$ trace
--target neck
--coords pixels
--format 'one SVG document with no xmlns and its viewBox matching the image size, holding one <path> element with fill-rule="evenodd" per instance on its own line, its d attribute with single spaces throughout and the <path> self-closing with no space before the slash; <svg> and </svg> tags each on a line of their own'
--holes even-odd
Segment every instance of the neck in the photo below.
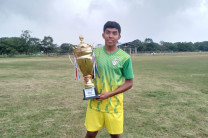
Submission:
<svg viewBox="0 0 208 138">
<path fill-rule="evenodd" d="M 109 46 L 105 45 L 105 48 L 106 52 L 110 54 L 111 53 L 115 52 L 118 48 L 117 46 Z"/>
</svg>

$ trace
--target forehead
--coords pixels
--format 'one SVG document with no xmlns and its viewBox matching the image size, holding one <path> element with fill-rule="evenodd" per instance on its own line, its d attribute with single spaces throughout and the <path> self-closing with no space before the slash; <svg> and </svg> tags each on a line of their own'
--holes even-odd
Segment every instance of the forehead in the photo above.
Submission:
<svg viewBox="0 0 208 138">
<path fill-rule="evenodd" d="M 118 29 L 114 28 L 106 28 L 105 32 L 106 31 L 111 32 L 118 32 Z"/>
</svg>

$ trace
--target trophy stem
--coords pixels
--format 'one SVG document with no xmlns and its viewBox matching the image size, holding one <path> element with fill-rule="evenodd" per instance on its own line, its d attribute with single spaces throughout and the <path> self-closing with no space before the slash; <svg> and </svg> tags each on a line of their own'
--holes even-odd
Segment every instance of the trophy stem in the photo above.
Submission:
<svg viewBox="0 0 208 138">
<path fill-rule="evenodd" d="M 85 86 L 86 90 L 88 88 L 94 88 L 94 84 L 92 82 L 92 76 L 90 75 L 86 75 L 86 77 L 87 77 L 89 81 L 86 83 L 85 82 Z"/>
</svg>

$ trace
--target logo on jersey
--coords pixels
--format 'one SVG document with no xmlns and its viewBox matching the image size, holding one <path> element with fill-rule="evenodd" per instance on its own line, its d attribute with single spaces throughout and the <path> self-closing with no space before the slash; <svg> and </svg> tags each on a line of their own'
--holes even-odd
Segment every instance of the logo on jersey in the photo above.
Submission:
<svg viewBox="0 0 208 138">
<path fill-rule="evenodd" d="M 119 60 L 116 58 L 112 61 L 112 63 L 114 66 L 117 65 L 117 64 Z"/>
</svg>

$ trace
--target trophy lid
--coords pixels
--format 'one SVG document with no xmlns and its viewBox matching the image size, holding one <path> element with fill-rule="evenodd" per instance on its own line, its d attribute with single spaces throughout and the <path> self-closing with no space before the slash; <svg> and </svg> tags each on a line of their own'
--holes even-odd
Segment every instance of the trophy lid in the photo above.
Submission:
<svg viewBox="0 0 208 138">
<path fill-rule="evenodd" d="M 80 34 L 79 38 L 81 42 L 80 43 L 78 46 L 79 47 L 84 47 L 82 48 L 87 47 L 93 47 L 91 45 L 84 43 L 83 39 L 84 41 L 84 37 L 81 35 Z"/>
<path fill-rule="evenodd" d="M 77 54 L 80 53 L 81 55 L 82 52 L 87 53 L 92 53 L 93 48 L 92 45 L 90 45 L 86 43 L 84 43 L 83 39 L 84 41 L 84 38 L 81 34 L 79 37 L 80 41 L 81 41 L 79 45 L 78 45 L 74 48 L 74 52 Z"/>
<path fill-rule="evenodd" d="M 84 42 L 83 43 L 84 38 L 81 34 L 79 37 L 79 38 L 81 42 L 79 43 L 83 44 Z"/>
</svg>

